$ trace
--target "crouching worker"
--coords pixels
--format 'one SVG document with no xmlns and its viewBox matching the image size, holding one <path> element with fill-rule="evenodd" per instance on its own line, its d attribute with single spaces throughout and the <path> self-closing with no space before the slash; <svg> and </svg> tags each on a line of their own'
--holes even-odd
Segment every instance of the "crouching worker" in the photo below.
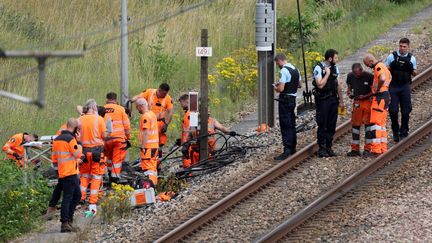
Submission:
<svg viewBox="0 0 432 243">
<path fill-rule="evenodd" d="M 195 128 L 189 128 L 190 130 L 187 141 L 190 141 L 184 145 L 182 149 L 183 157 L 183 168 L 187 168 L 199 162 L 200 155 L 199 152 L 200 151 L 198 138 L 200 137 L 199 131 Z M 214 118 L 210 117 L 210 113 L 209 111 L 208 126 L 208 149 L 210 159 L 216 150 L 216 139 L 214 135 L 217 134 L 217 131 L 221 131 L 222 133 L 227 134 L 231 136 L 235 136 L 237 135 L 235 131 L 231 131 Z"/>
<path fill-rule="evenodd" d="M 140 155 L 141 159 L 141 168 L 146 176 L 147 175 L 154 185 L 157 185 L 158 179 L 158 172 L 157 168 L 158 164 L 159 134 L 158 127 L 157 118 L 154 112 L 150 110 L 147 101 L 143 98 L 139 98 L 135 101 L 137 109 L 141 115 L 139 124 L 140 134 L 140 147 L 141 151 Z"/>
<path fill-rule="evenodd" d="M 74 133 L 78 126 L 78 122 L 75 118 L 70 118 L 67 123 L 66 129 L 62 131 L 60 135 L 53 141 L 52 150 L 52 159 L 53 165 L 58 171 L 58 182 L 61 186 L 63 193 L 63 199 L 61 205 L 61 213 L 60 217 L 61 225 L 61 232 L 71 232 L 77 230 L 72 225 L 75 208 L 79 202 L 81 197 L 80 182 L 78 175 L 79 171 L 78 167 L 81 162 L 82 148 L 77 142 Z"/>
<path fill-rule="evenodd" d="M 24 147 L 23 145 L 28 142 L 37 141 L 39 137 L 35 134 L 29 134 L 25 132 L 13 135 L 3 147 L 2 150 L 7 154 L 8 158 L 16 162 L 17 166 L 21 168 L 22 167 L 24 166 Z"/>
</svg>

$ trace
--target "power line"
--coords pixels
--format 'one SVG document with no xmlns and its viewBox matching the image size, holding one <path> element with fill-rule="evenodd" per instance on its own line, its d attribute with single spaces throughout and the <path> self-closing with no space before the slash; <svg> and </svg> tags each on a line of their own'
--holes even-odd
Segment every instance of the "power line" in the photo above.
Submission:
<svg viewBox="0 0 432 243">
<path fill-rule="evenodd" d="M 135 29 L 128 32 L 127 35 L 135 33 L 145 29 L 146 28 L 167 20 L 171 18 L 176 17 L 203 6 L 208 5 L 218 0 L 207 0 L 200 3 L 190 5 L 168 13 L 163 14 L 160 18 L 155 19 L 155 20 Z M 16 79 L 29 74 L 38 71 L 37 67 L 33 68 L 30 68 L 21 72 L 12 75 L 1 80 L 0 79 L 0 84 Z M 91 50 L 107 44 L 114 41 L 120 39 L 124 35 L 119 35 L 112 38 L 107 39 L 103 41 L 90 46 L 84 50 L 87 52 Z M 101 29 L 81 34 L 82 35 L 73 36 L 69 37 L 69 39 L 73 38 L 77 39 L 83 36 L 89 36 L 101 33 L 104 31 L 109 29 L 107 28 Z M 128 25 L 133 24 L 137 24 L 142 22 L 146 22 L 148 20 L 153 18 L 148 17 L 139 20 L 128 23 Z M 46 67 L 51 65 L 60 62 L 66 59 L 57 59 L 46 63 Z M 64 39 L 59 40 L 59 44 L 62 41 L 68 41 Z"/>
</svg>

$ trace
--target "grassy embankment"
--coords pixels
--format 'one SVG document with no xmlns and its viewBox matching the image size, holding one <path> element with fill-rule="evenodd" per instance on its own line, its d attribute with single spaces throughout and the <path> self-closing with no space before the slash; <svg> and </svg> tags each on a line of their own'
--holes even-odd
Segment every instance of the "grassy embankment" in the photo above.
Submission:
<svg viewBox="0 0 432 243">
<path fill-rule="evenodd" d="M 203 9 L 185 14 L 130 36 L 130 95 L 136 94 L 144 88 L 156 86 L 152 69 L 157 65 L 150 63 L 149 56 L 152 50 L 148 46 L 155 38 L 157 32 L 163 26 L 166 30 L 166 36 L 163 43 L 163 54 L 175 58 L 178 69 L 170 78 L 173 96 L 177 97 L 182 92 L 198 88 L 199 62 L 194 55 L 194 49 L 199 43 L 200 28 L 209 28 L 210 42 L 214 49 L 214 56 L 209 60 L 212 69 L 221 58 L 229 55 L 234 50 L 254 43 L 254 1 L 238 1 L 224 0 Z M 9 135 L 22 131 L 36 132 L 40 134 L 53 134 L 64 120 L 75 115 L 74 107 L 92 97 L 102 104 L 106 91 L 119 91 L 119 40 L 87 52 L 83 59 L 68 60 L 49 66 L 47 76 L 47 106 L 43 110 L 4 98 L 0 98 L 0 144 L 3 144 Z M 0 48 L 5 49 L 23 49 L 50 41 L 111 25 L 118 20 L 120 1 L 108 1 L 102 0 L 84 1 L 28 0 L 7 0 L 0 2 Z M 316 45 L 307 48 L 321 52 L 330 47 L 338 49 L 343 57 L 372 40 L 395 24 L 399 23 L 415 12 L 430 4 L 432 0 L 411 1 L 407 4 L 399 5 L 387 1 L 363 0 L 333 1 L 320 6 L 311 6 L 310 0 L 307 6 L 303 0 L 303 9 L 311 14 L 319 27 L 315 39 Z M 166 2 L 129 0 L 129 11 L 132 21 L 175 9 L 180 6 L 180 2 L 192 3 L 197 1 L 172 1 Z M 118 35 L 118 27 L 112 31 L 47 47 L 44 49 L 82 49 L 84 44 L 88 47 L 108 38 Z M 36 96 L 36 72 L 23 78 L 0 84 L 0 88 L 30 96 Z M 36 66 L 34 60 L 1 60 L 0 77 L 6 77 L 25 68 Z M 230 114 L 240 109 L 248 99 L 241 99 L 241 102 L 234 102 L 212 107 L 212 114 L 222 120 L 230 118 Z M 6 196 L 2 203 L 2 212 L 13 216 L 18 223 L 26 221 L 30 211 L 40 211 L 40 206 L 25 210 L 20 207 L 9 207 Z M 279 15 L 295 14 L 294 0 L 279 2 Z M 21 232 L 26 232 L 29 228 L 9 229 L 1 239 L 12 237 Z M 12 175 L 7 177 L 19 180 L 19 171 L 8 170 Z M 172 138 L 178 133 L 179 126 L 170 128 Z M 16 186 L 6 190 L 12 192 L 22 189 Z M 8 187 L 6 181 L 0 181 L 2 189 Z M 1 162 L 1 172 L 9 166 Z M 142 25 L 138 24 L 130 26 L 131 30 Z M 38 205 L 45 203 L 46 199 L 40 199 Z M 136 113 L 132 122 L 137 123 Z M 224 91 L 216 94 L 223 97 Z M 3 209 L 4 205 L 11 210 Z"/>
</svg>

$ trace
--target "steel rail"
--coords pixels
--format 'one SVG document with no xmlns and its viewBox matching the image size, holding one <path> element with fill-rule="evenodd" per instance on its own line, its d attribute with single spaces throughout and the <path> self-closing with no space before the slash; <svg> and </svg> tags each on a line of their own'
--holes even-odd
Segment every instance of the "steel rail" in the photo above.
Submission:
<svg viewBox="0 0 432 243">
<path fill-rule="evenodd" d="M 373 160 L 360 170 L 339 184 L 291 217 L 286 221 L 268 233 L 254 242 L 275 242 L 289 233 L 315 214 L 355 187 L 370 175 L 378 170 L 388 162 L 394 159 L 415 143 L 432 132 L 432 120 L 429 121 L 416 130 L 416 131 L 392 147 L 388 152 L 381 155 Z"/>
<path fill-rule="evenodd" d="M 314 141 L 290 157 L 270 169 L 246 184 L 242 186 L 219 201 L 180 225 L 155 241 L 156 242 L 173 242 L 178 241 L 197 230 L 203 225 L 212 219 L 216 217 L 246 198 L 251 194 L 272 181 L 314 154 L 316 151 L 317 153 L 319 147 L 316 141 Z M 416 87 L 427 80 L 432 76 L 432 65 L 429 68 L 417 76 L 413 79 L 412 88 Z M 351 120 L 348 120 L 337 127 L 335 134 L 335 139 L 339 138 L 351 130 Z"/>
<path fill-rule="evenodd" d="M 432 119 L 419 128 L 409 136 L 395 145 L 385 153 L 376 158 L 360 170 L 349 177 L 304 208 L 291 217 L 286 221 L 275 228 L 255 241 L 253 242 L 274 242 L 287 235 L 296 228 L 298 227 L 315 214 L 330 204 L 350 190 L 355 187 L 370 175 L 379 169 L 388 162 L 394 159 L 419 140 L 432 132 Z M 417 87 L 430 78 L 432 78 L 432 65 L 414 79 L 412 85 L 412 89 Z"/>
</svg>

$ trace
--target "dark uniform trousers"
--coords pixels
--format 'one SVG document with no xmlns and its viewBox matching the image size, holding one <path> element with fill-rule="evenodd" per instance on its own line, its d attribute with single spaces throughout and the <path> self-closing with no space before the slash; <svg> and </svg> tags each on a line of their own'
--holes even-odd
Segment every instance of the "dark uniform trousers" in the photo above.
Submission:
<svg viewBox="0 0 432 243">
<path fill-rule="evenodd" d="M 408 125 L 409 121 L 410 113 L 412 109 L 411 98 L 411 88 L 409 83 L 401 85 L 391 82 L 389 90 L 391 98 L 389 109 L 389 112 L 391 120 L 392 126 L 392 130 L 394 135 L 405 137 L 408 136 L 409 127 Z M 399 126 L 398 116 L 399 110 L 399 105 L 401 110 L 401 125 Z"/>
<path fill-rule="evenodd" d="M 338 108 L 339 104 L 338 100 L 336 96 L 332 95 L 330 97 L 323 99 L 316 98 L 316 120 L 318 127 L 317 136 L 317 140 L 320 147 L 332 148 L 333 138 L 335 133 L 338 114 Z"/>
<path fill-rule="evenodd" d="M 67 222 L 73 219 L 75 208 L 78 204 L 81 198 L 80 181 L 78 177 L 78 175 L 72 175 L 59 179 L 59 184 L 60 182 L 63 190 L 63 199 L 61 205 L 61 214 L 60 221 L 63 222 Z"/>
<path fill-rule="evenodd" d="M 296 128 L 295 112 L 296 102 L 296 97 L 287 95 L 280 97 L 280 99 L 278 108 L 279 114 L 280 126 L 283 144 L 285 153 L 288 149 L 292 153 L 296 148 L 297 143 Z"/>
</svg>

